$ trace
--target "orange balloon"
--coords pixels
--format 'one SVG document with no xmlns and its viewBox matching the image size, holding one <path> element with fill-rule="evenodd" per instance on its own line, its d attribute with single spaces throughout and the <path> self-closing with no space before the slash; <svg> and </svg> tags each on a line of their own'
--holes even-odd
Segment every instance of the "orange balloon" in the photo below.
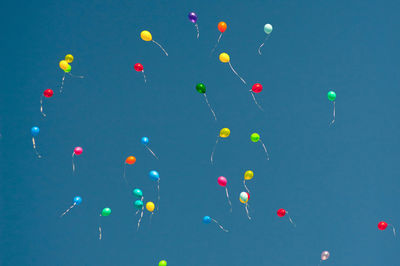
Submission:
<svg viewBox="0 0 400 266">
<path fill-rule="evenodd" d="M 131 156 L 127 157 L 127 158 L 125 162 L 126 163 L 131 165 L 135 163 L 136 162 L 136 158 L 134 156 Z"/>
<path fill-rule="evenodd" d="M 221 33 L 225 32 L 227 28 L 227 24 L 224 22 L 219 22 L 218 25 L 218 29 Z"/>
</svg>

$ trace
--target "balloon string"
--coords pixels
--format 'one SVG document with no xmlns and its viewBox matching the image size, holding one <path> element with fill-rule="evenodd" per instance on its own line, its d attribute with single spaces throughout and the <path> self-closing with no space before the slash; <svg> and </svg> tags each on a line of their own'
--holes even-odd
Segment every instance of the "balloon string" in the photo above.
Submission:
<svg viewBox="0 0 400 266">
<path fill-rule="evenodd" d="M 102 231 L 101 222 L 101 218 L 100 218 L 98 230 L 99 230 L 99 240 L 103 239 L 102 238 Z M 102 217 L 101 213 L 99 216 Z"/>
<path fill-rule="evenodd" d="M 153 40 L 151 41 L 153 42 L 159 46 L 163 51 L 166 55 L 167 57 L 168 55 L 168 54 L 164 48 L 157 42 Z"/>
<path fill-rule="evenodd" d="M 249 214 L 248 205 L 248 203 L 246 203 L 245 206 L 246 213 L 249 220 L 251 220 L 251 218 Z"/>
<path fill-rule="evenodd" d="M 267 157 L 267 160 L 269 160 L 269 155 L 267 149 L 265 145 L 260 138 L 260 141 L 263 147 Z"/>
<path fill-rule="evenodd" d="M 250 192 L 247 186 L 246 185 L 245 181 L 247 180 L 243 179 L 243 183 L 245 188 L 248 193 L 250 193 Z"/>
<path fill-rule="evenodd" d="M 204 96 L 207 104 L 213 115 L 215 120 L 217 121 L 217 119 L 214 111 L 208 101 L 208 99 L 206 95 L 206 93 L 204 93 Z"/>
<path fill-rule="evenodd" d="M 72 156 L 72 164 L 73 174 L 75 172 L 75 168 L 74 157 L 75 153 L 73 151 Z"/>
<path fill-rule="evenodd" d="M 151 223 L 153 214 L 155 213 L 153 212 L 151 212 L 150 219 L 149 220 L 151 225 Z"/>
<path fill-rule="evenodd" d="M 262 111 L 264 111 L 262 107 L 261 107 L 257 101 L 253 92 L 251 92 L 252 97 L 254 101 L 258 108 Z"/>
<path fill-rule="evenodd" d="M 226 195 L 227 199 L 230 206 L 230 212 L 232 212 L 232 206 L 229 195 L 227 187 L 225 185 Z"/>
<path fill-rule="evenodd" d="M 73 78 L 78 78 L 83 79 L 84 77 L 85 76 L 74 75 L 68 72 L 67 74 L 71 76 Z"/>
<path fill-rule="evenodd" d="M 143 215 L 144 207 L 142 207 L 141 215 L 138 221 L 137 228 L 137 232 L 139 229 L 140 225 Z"/>
<path fill-rule="evenodd" d="M 392 229 L 394 237 L 396 237 L 396 231 L 394 226 L 390 224 L 388 225 L 392 227 Z"/>
<path fill-rule="evenodd" d="M 246 81 L 236 72 L 230 62 L 230 60 L 228 63 L 231 69 L 234 73 L 235 75 L 239 77 L 244 84 L 247 85 Z"/>
<path fill-rule="evenodd" d="M 155 153 L 146 145 L 145 147 L 146 147 L 153 156 L 157 159 L 159 159 Z"/>
<path fill-rule="evenodd" d="M 123 177 L 125 181 L 129 188 L 129 186 L 130 186 L 128 181 L 126 177 L 126 165 L 128 164 L 124 163 Z"/>
<path fill-rule="evenodd" d="M 43 96 L 41 96 L 40 103 L 40 111 L 43 116 L 46 117 L 46 115 L 43 111 Z"/>
<path fill-rule="evenodd" d="M 34 137 L 32 137 L 33 148 L 38 158 L 41 158 L 41 156 L 38 152 L 36 148 L 36 145 Z"/>
<path fill-rule="evenodd" d="M 147 83 L 146 75 L 145 74 L 143 69 L 142 71 L 144 79 L 144 82 Z"/>
<path fill-rule="evenodd" d="M 210 55 L 214 52 L 218 45 L 222 36 L 222 32 L 219 36 L 218 40 L 217 41 L 217 42 L 214 47 L 211 51 Z"/>
<path fill-rule="evenodd" d="M 197 32 L 197 39 L 199 39 L 199 28 L 197 22 L 195 25 Z"/>
<path fill-rule="evenodd" d="M 60 217 L 62 217 L 67 213 L 74 207 L 76 206 L 76 203 L 75 203 L 69 207 L 65 212 L 60 215 Z"/>
<path fill-rule="evenodd" d="M 287 212 L 290 224 L 291 223 L 295 228 L 296 226 L 296 225 L 291 217 L 288 212 Z"/>
<path fill-rule="evenodd" d="M 157 182 L 157 213 L 159 209 L 160 194 L 160 179 L 158 179 Z"/>
<path fill-rule="evenodd" d="M 65 73 L 64 73 L 61 84 L 60 89 L 60 95 L 63 91 L 63 88 L 66 75 Z"/>
<path fill-rule="evenodd" d="M 330 124 L 330 127 L 335 121 L 335 100 L 333 103 L 333 119 Z"/>
<path fill-rule="evenodd" d="M 222 226 L 218 221 L 212 218 L 211 219 L 212 221 L 217 224 L 220 228 L 221 229 L 225 232 L 230 232 Z"/>
<path fill-rule="evenodd" d="M 213 165 L 213 158 L 217 143 L 218 143 L 219 139 L 217 136 L 217 139 L 213 148 L 211 155 L 211 162 Z"/>
<path fill-rule="evenodd" d="M 258 52 L 261 56 L 261 49 L 264 45 L 267 40 L 268 40 L 270 35 L 266 35 L 268 36 L 264 39 L 264 41 L 260 46 L 258 49 Z"/>
</svg>

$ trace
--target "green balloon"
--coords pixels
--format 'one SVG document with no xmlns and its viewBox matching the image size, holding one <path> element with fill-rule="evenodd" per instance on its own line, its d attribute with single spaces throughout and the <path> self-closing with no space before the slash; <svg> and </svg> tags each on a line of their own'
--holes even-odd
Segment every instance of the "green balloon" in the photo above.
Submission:
<svg viewBox="0 0 400 266">
<path fill-rule="evenodd" d="M 64 70 L 65 73 L 69 73 L 71 71 L 71 67 L 72 66 L 68 65 L 67 69 Z"/>
<path fill-rule="evenodd" d="M 329 91 L 327 95 L 328 99 L 331 101 L 335 101 L 336 97 L 336 93 L 333 91 Z"/>
<path fill-rule="evenodd" d="M 101 216 L 109 216 L 111 213 L 111 209 L 107 207 L 108 208 L 104 208 L 102 211 Z"/>
<path fill-rule="evenodd" d="M 142 191 L 139 189 L 137 188 L 133 190 L 133 195 L 137 197 L 137 198 L 141 198 L 143 195 Z"/>
<path fill-rule="evenodd" d="M 134 203 L 135 207 L 139 210 L 143 208 L 143 202 L 140 200 L 136 200 Z"/>
<path fill-rule="evenodd" d="M 260 139 L 260 135 L 257 133 L 252 133 L 250 137 L 252 142 L 258 142 Z"/>
<path fill-rule="evenodd" d="M 204 84 L 200 83 L 199 82 L 196 86 L 196 90 L 200 93 L 204 94 L 206 92 L 206 88 Z"/>
<path fill-rule="evenodd" d="M 165 260 L 161 260 L 159 263 L 159 266 L 167 266 L 167 262 Z"/>
</svg>

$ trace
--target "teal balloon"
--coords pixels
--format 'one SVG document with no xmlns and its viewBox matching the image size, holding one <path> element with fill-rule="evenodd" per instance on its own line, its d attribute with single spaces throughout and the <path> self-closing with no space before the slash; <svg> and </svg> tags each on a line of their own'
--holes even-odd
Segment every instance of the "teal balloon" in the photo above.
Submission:
<svg viewBox="0 0 400 266">
<path fill-rule="evenodd" d="M 133 190 L 133 195 L 137 197 L 137 198 L 141 198 L 143 195 L 142 191 L 139 189 L 137 188 Z"/>
<path fill-rule="evenodd" d="M 101 215 L 102 216 L 109 216 L 111 213 L 111 209 L 107 207 L 103 209 Z"/>
<path fill-rule="evenodd" d="M 270 34 L 273 30 L 273 28 L 271 24 L 265 24 L 264 29 L 264 30 L 266 34 Z"/>
<path fill-rule="evenodd" d="M 139 210 L 142 209 L 144 204 L 143 203 L 141 200 L 136 200 L 134 203 L 135 207 Z"/>
<path fill-rule="evenodd" d="M 333 91 L 329 91 L 327 95 L 327 98 L 331 101 L 335 101 L 336 97 L 336 93 Z"/>
</svg>

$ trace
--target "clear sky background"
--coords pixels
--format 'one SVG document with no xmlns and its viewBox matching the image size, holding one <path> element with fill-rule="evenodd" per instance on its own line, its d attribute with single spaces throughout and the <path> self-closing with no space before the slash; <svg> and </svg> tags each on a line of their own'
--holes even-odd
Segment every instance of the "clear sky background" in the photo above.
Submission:
<svg viewBox="0 0 400 266">
<path fill-rule="evenodd" d="M 382 232 L 377 229 L 377 222 L 384 220 L 400 229 L 399 133 L 399 33 L 399 1 L 299 1 L 295 0 L 263 1 L 9 1 L 3 4 L 2 25 L 1 101 L 0 265 L 66 266 L 75 265 L 157 265 L 161 259 L 167 260 L 169 266 L 318 265 L 322 250 L 329 250 L 332 257 L 322 265 L 399 265 L 400 239 L 394 238 L 390 229 Z M 145 213 L 140 230 L 136 231 L 137 218 L 133 204 L 132 188 L 140 187 L 146 200 L 156 201 L 155 183 L 148 178 L 148 172 L 154 169 L 160 172 L 161 199 L 159 211 L 149 223 L 149 213 Z M 250 86 L 259 81 L 265 88 L 257 97 L 265 112 L 258 110 L 245 86 L 217 56 L 221 52 L 229 53 L 234 67 Z M 238 198 L 242 188 L 243 172 L 252 169 L 256 176 L 247 183 L 251 192 L 249 221 Z M 73 54 L 72 73 L 86 76 L 82 79 L 66 78 L 63 95 L 58 92 L 63 74 L 57 64 L 68 53 Z M 210 165 L 210 155 L 219 130 L 224 127 L 231 128 L 231 136 L 218 144 L 215 155 L 215 165 Z M 206 85 L 208 98 L 218 117 L 215 122 L 203 98 L 194 88 L 199 81 Z M 139 33 L 146 29 L 168 50 L 168 58 L 156 45 L 140 40 Z M 233 208 L 230 214 L 224 190 L 216 184 L 219 175 L 227 177 Z M 36 142 L 43 159 L 37 159 L 32 148 L 30 128 L 36 124 L 41 130 Z M 47 87 L 55 91 L 53 98 L 45 101 L 46 118 L 41 117 L 38 101 Z M 332 105 L 325 96 L 330 89 L 336 90 L 336 124 L 330 128 Z M 219 20 L 229 24 L 214 55 L 209 55 L 219 35 L 217 28 Z M 270 22 L 275 28 L 259 56 L 256 50 L 265 37 L 263 25 Z M 250 143 L 250 135 L 257 131 L 269 150 L 271 160 L 267 161 L 260 143 Z M 122 179 L 124 159 L 131 154 L 137 158 L 136 164 L 127 168 L 128 187 Z M 219 220 L 230 232 L 225 234 L 214 224 L 206 225 L 201 222 L 204 214 Z M 77 172 L 72 174 L 71 155 L 75 146 L 82 146 L 85 152 L 77 158 Z M 157 162 L 140 143 L 141 136 L 149 136 L 151 148 L 161 157 Z M 199 15 L 200 40 L 196 39 L 195 27 L 186 17 L 193 10 Z M 84 202 L 62 218 L 58 216 L 69 206 L 76 195 L 80 195 Z M 276 210 L 286 208 L 298 225 L 295 229 L 286 218 L 277 218 Z M 141 73 L 134 72 L 133 65 L 138 62 L 143 63 L 148 81 L 145 85 Z M 111 207 L 112 215 L 100 219 L 99 214 L 104 207 Z M 99 221 L 103 228 L 103 240 L 98 240 Z"/>
</svg>

